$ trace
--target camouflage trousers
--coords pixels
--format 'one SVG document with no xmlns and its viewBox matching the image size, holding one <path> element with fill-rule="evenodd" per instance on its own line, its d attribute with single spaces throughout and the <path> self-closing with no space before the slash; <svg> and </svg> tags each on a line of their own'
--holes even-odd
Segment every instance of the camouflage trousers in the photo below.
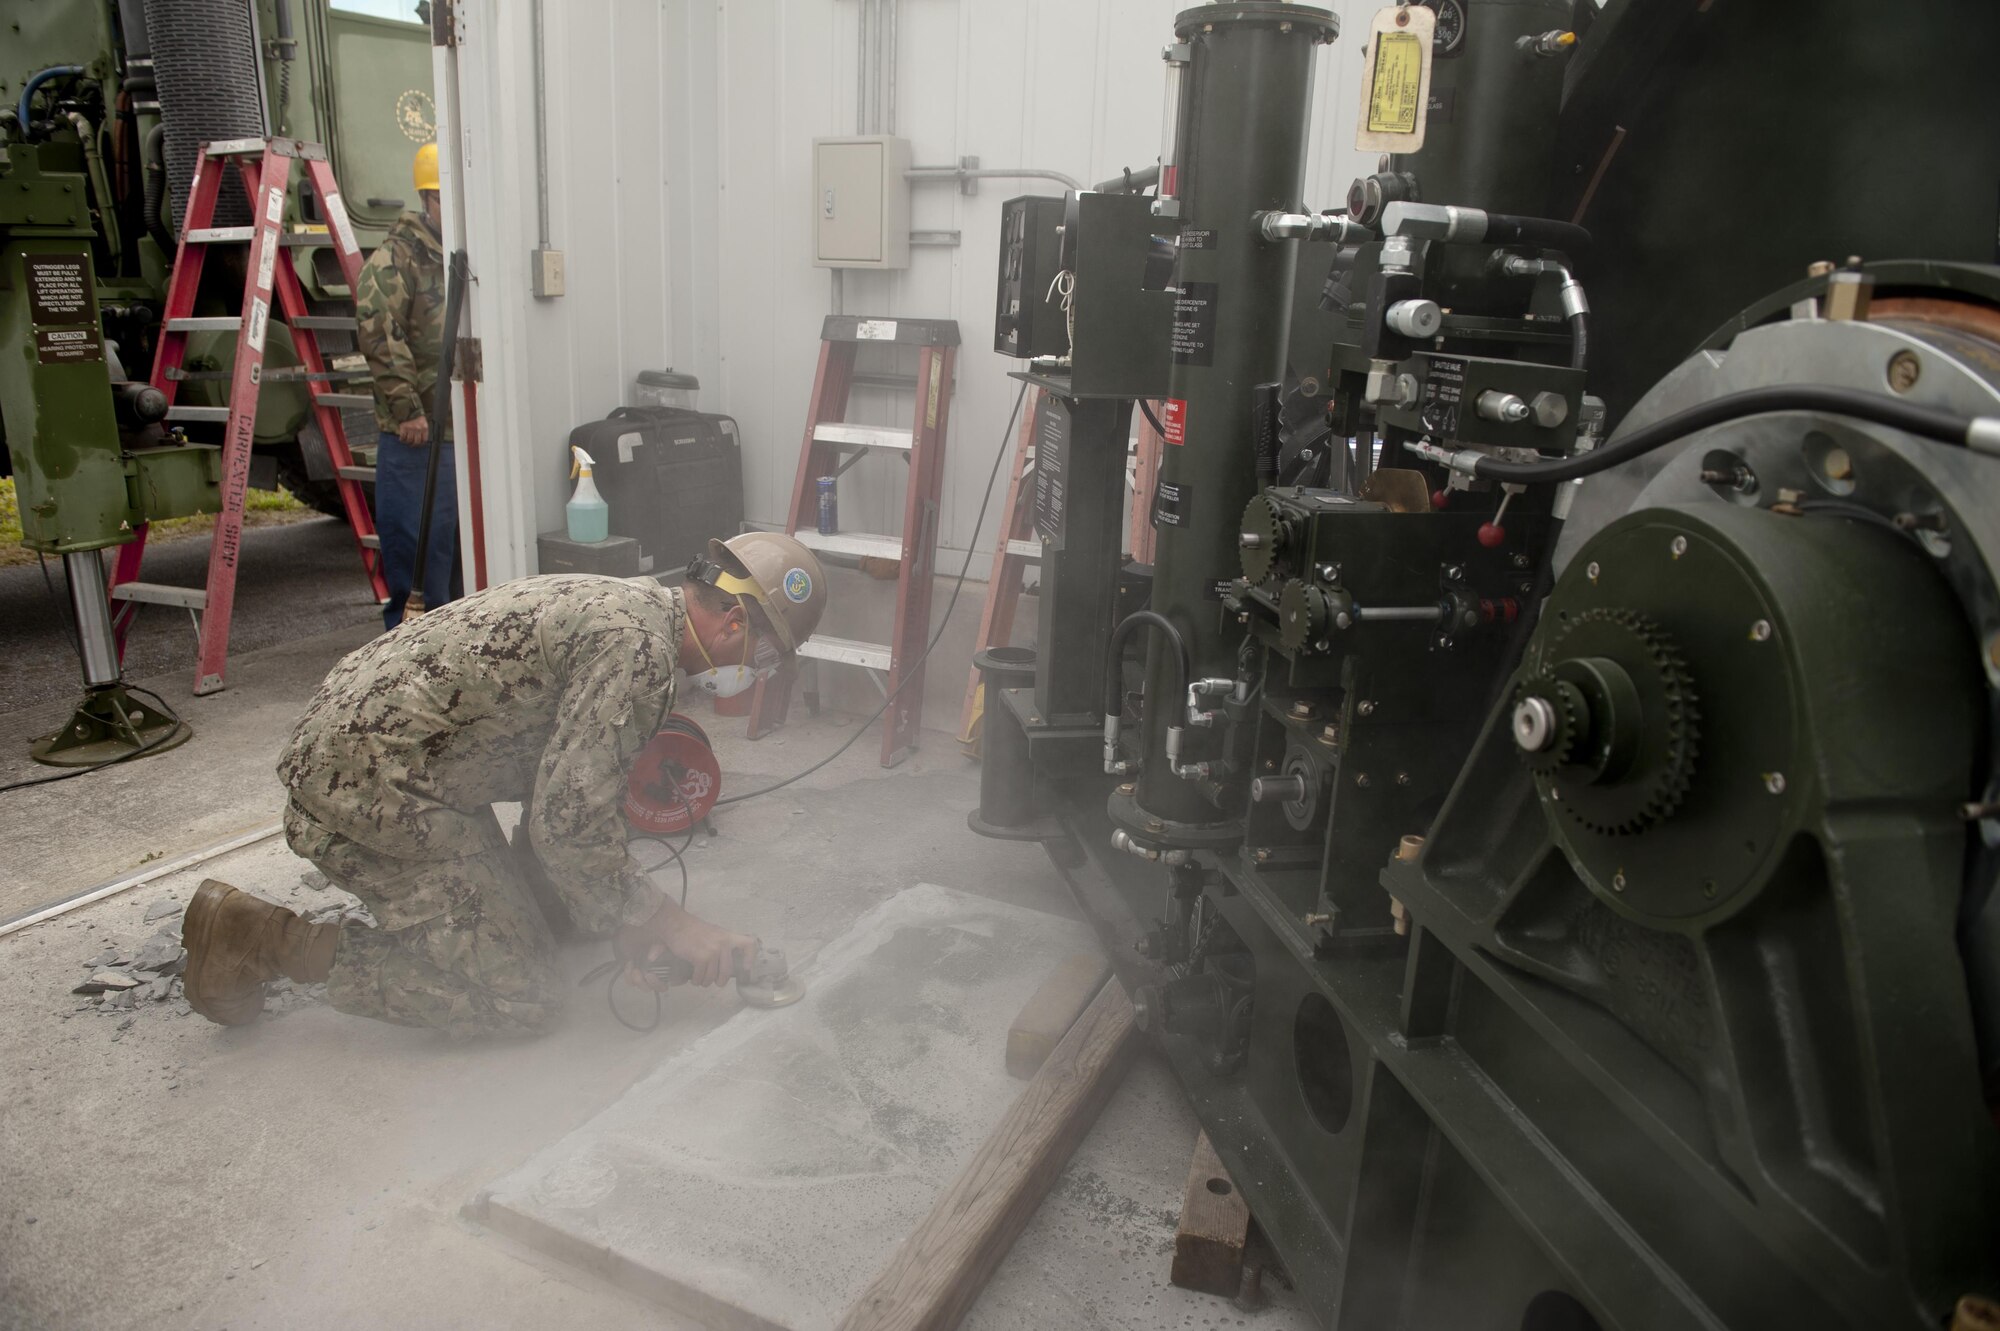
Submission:
<svg viewBox="0 0 2000 1331">
<path fill-rule="evenodd" d="M 326 829 L 293 804 L 288 804 L 283 822 L 289 846 L 380 917 L 385 908 L 420 894 L 453 903 L 442 914 L 396 929 L 373 928 L 352 920 L 343 925 L 327 984 L 332 1006 L 348 1013 L 406 1025 L 433 1028 L 457 1037 L 536 1035 L 548 1030 L 560 1013 L 567 986 L 558 967 L 549 926 L 532 895 L 514 851 L 495 830 L 493 846 L 457 857 L 411 860 L 389 856 Z"/>
</svg>

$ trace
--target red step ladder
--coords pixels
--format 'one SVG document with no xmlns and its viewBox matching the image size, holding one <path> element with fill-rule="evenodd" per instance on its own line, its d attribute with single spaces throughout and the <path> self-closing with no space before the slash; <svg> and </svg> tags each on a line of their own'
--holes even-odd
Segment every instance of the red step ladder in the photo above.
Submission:
<svg viewBox="0 0 2000 1331">
<path fill-rule="evenodd" d="M 923 699 L 922 656 L 928 644 L 947 426 L 959 333 L 955 320 L 875 319 L 837 315 L 826 318 L 786 531 L 825 558 L 894 560 L 898 565 L 896 608 L 891 642 L 881 645 L 818 633 L 798 647 L 799 660 L 863 667 L 884 695 L 896 698 L 885 716 L 881 753 L 882 766 L 895 766 L 919 746 Z M 818 531 L 817 481 L 821 476 L 837 476 L 876 450 L 900 453 L 908 465 L 902 536 Z M 915 346 L 919 351 L 912 425 L 907 429 L 864 425 L 845 421 L 858 347 L 867 342 Z M 753 695 L 749 735 L 758 739 L 783 723 L 798 666 L 790 663 L 765 685 L 760 683 Z"/>
<path fill-rule="evenodd" d="M 150 383 L 167 397 L 167 422 L 223 422 L 222 451 L 222 507 L 216 518 L 204 589 L 138 582 L 148 528 L 139 526 L 136 539 L 120 548 L 110 586 L 119 651 L 139 604 L 180 606 L 198 614 L 198 658 L 193 692 L 201 696 L 224 688 L 226 659 L 260 386 L 281 379 L 305 381 L 335 470 L 336 484 L 376 601 L 387 599 L 377 537 L 363 485 L 373 470 L 354 464 L 340 412 L 373 405 L 371 395 L 333 391 L 336 380 L 367 377 L 364 372 L 329 372 L 315 332 L 355 329 L 354 317 L 311 316 L 295 269 L 282 252 L 289 245 L 332 245 L 350 292 L 357 290 L 362 258 L 324 147 L 284 138 L 251 139 L 205 143 L 193 177 L 165 304 L 164 321 Z M 189 333 L 235 331 L 236 350 L 226 407 L 175 406 L 179 384 L 201 376 L 184 370 Z M 228 244 L 249 245 L 240 317 L 193 317 L 205 259 L 211 248 Z M 294 161 L 301 163 L 327 223 L 326 233 L 284 234 L 283 223 Z M 218 199 L 233 165 L 252 205 L 250 226 L 213 227 Z M 300 369 L 264 371 L 268 322 L 277 312 L 290 328 Z"/>
<path fill-rule="evenodd" d="M 1033 479 L 1036 459 L 1035 444 L 1038 411 L 1044 390 L 1033 386 L 1024 400 L 1003 511 L 1000 539 L 996 543 L 975 651 L 1009 644 L 1027 567 L 1040 561 L 1042 544 L 1034 526 Z M 957 738 L 966 746 L 976 742 L 973 730 L 980 708 L 981 676 L 976 664 L 970 668 Z"/>
<path fill-rule="evenodd" d="M 1026 568 L 1040 560 L 1041 542 L 1034 528 L 1032 478 L 1035 462 L 1035 423 L 1043 389 L 1035 388 L 1026 400 L 1003 517 L 1004 539 L 997 545 L 975 652 L 1009 644 Z M 1128 463 L 1128 485 L 1130 489 L 1130 555 L 1137 563 L 1152 563 L 1155 539 L 1151 511 L 1164 440 L 1142 415 L 1137 416 L 1137 434 Z M 970 668 L 958 735 L 961 743 L 970 746 L 977 742 L 973 730 L 982 708 L 980 673 L 976 665 Z M 1154 402 L 1151 407 L 1157 415 L 1161 404 Z"/>
</svg>

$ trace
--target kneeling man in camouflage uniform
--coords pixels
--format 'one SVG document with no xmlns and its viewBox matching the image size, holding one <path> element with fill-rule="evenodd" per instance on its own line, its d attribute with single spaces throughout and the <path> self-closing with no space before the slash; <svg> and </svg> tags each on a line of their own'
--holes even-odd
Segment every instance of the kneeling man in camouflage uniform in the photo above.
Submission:
<svg viewBox="0 0 2000 1331">
<path fill-rule="evenodd" d="M 811 551 L 789 537 L 753 532 L 711 546 L 681 589 L 606 577 L 548 576 L 509 583 L 424 614 L 346 657 L 331 670 L 303 717 L 277 769 L 290 794 L 283 821 L 289 845 L 366 905 L 377 924 L 308 922 L 297 914 L 211 879 L 201 886 L 184 916 L 185 994 L 195 1010 L 218 1024 L 246 1024 L 260 1016 L 265 981 L 326 982 L 332 1006 L 350 1013 L 462 1035 L 531 1035 L 549 1028 L 565 992 L 549 923 L 530 890 L 527 865 L 503 835 L 490 805 L 521 801 L 531 856 L 580 931 L 611 934 L 627 960 L 677 955 L 693 965 L 695 983 L 722 984 L 751 962 L 756 940 L 692 917 L 653 885 L 627 851 L 622 805 L 628 767 L 674 707 L 676 667 L 721 696 L 742 691 L 812 633 L 826 601 L 823 573 Z"/>
</svg>

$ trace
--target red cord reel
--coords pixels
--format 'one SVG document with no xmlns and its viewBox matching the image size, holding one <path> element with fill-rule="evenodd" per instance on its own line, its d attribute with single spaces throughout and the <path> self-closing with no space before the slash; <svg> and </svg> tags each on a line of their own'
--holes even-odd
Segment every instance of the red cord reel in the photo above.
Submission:
<svg viewBox="0 0 2000 1331">
<path fill-rule="evenodd" d="M 629 774 L 624 809 L 629 823 L 638 830 L 654 834 L 677 834 L 689 830 L 708 816 L 720 795 L 721 779 L 719 764 L 704 730 L 688 716 L 673 712 L 635 760 Z"/>
</svg>

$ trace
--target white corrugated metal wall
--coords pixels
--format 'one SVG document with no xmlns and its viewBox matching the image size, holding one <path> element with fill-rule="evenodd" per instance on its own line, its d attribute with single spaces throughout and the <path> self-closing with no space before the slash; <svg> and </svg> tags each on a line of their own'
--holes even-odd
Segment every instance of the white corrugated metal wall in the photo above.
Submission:
<svg viewBox="0 0 2000 1331">
<path fill-rule="evenodd" d="M 810 264 L 812 138 L 855 132 L 858 0 L 732 0 L 722 9 L 718 32 L 721 246 L 718 256 L 720 378 L 706 402 L 738 417 L 754 450 L 745 467 L 752 521 L 781 523 L 794 474 L 822 317 L 832 309 L 832 280 Z M 896 132 L 911 140 L 918 165 L 945 165 L 975 155 L 986 168 L 1021 166 L 1055 169 L 1087 183 L 1150 164 L 1159 150 L 1162 80 L 1159 48 L 1170 39 L 1175 0 L 903 0 L 899 7 Z M 1053 182 L 985 180 L 970 198 L 946 181 L 914 184 L 913 228 L 960 232 L 957 248 L 918 247 L 905 272 L 848 272 L 843 306 L 848 313 L 956 318 L 963 338 L 941 543 L 960 551 L 971 536 L 990 462 L 1017 385 L 1004 377 L 1016 364 L 990 352 L 1000 203 L 1015 194 L 1061 192 Z M 1316 206 L 1338 206 L 1364 158 L 1351 151 L 1359 47 L 1342 41 L 1322 52 L 1306 198 Z M 863 461 L 842 483 L 842 526 L 893 533 L 899 530 L 900 463 L 887 457 Z M 909 399 L 891 393 L 863 391 L 853 414 L 878 423 L 907 423 Z M 1363 31 L 1372 4 L 1353 5 L 1348 27 Z M 979 542 L 990 549 L 995 512 Z"/>
<path fill-rule="evenodd" d="M 479 424 L 489 582 L 533 572 L 535 532 L 559 527 L 568 485 L 560 448 L 570 428 L 626 402 L 636 372 L 671 365 L 701 377 L 701 406 L 737 417 L 745 447 L 746 513 L 753 525 L 783 524 L 824 316 L 834 308 L 834 280 L 810 262 L 812 138 L 856 133 L 860 0 L 547 0 L 546 60 L 552 244 L 567 255 L 568 295 L 551 301 L 529 295 L 528 258 L 537 238 L 531 7 L 519 0 L 462 3 L 459 124 L 467 239 L 475 270 L 473 321 L 486 355 Z M 1161 46 L 1170 38 L 1176 0 L 899 0 L 894 131 L 911 140 L 916 163 L 1052 168 L 1089 183 L 1153 161 L 1161 129 Z M 1004 376 L 1016 364 L 990 352 L 999 204 L 1015 194 L 1059 191 L 1052 182 L 986 180 L 968 197 L 950 183 L 915 183 L 912 228 L 960 233 L 957 247 L 917 247 L 907 272 L 847 272 L 841 301 L 847 313 L 957 319 L 963 337 L 952 418 L 939 568 L 957 572 L 1017 385 Z M 1320 53 L 1304 203 L 1336 207 L 1366 159 L 1352 150 L 1360 40 L 1376 4 L 1342 0 L 1344 38 Z M 842 525 L 851 530 L 898 532 L 902 464 L 885 456 L 863 460 L 842 482 Z M 892 587 L 852 582 L 835 631 L 880 636 Z M 931 724 L 952 725 L 960 652 L 944 646 L 928 689 Z M 879 423 L 906 423 L 910 400 L 883 390 L 858 390 L 851 416 Z M 999 519 L 997 499 L 978 540 L 989 551 Z M 964 603 L 955 630 L 976 623 L 977 602 Z"/>
</svg>

